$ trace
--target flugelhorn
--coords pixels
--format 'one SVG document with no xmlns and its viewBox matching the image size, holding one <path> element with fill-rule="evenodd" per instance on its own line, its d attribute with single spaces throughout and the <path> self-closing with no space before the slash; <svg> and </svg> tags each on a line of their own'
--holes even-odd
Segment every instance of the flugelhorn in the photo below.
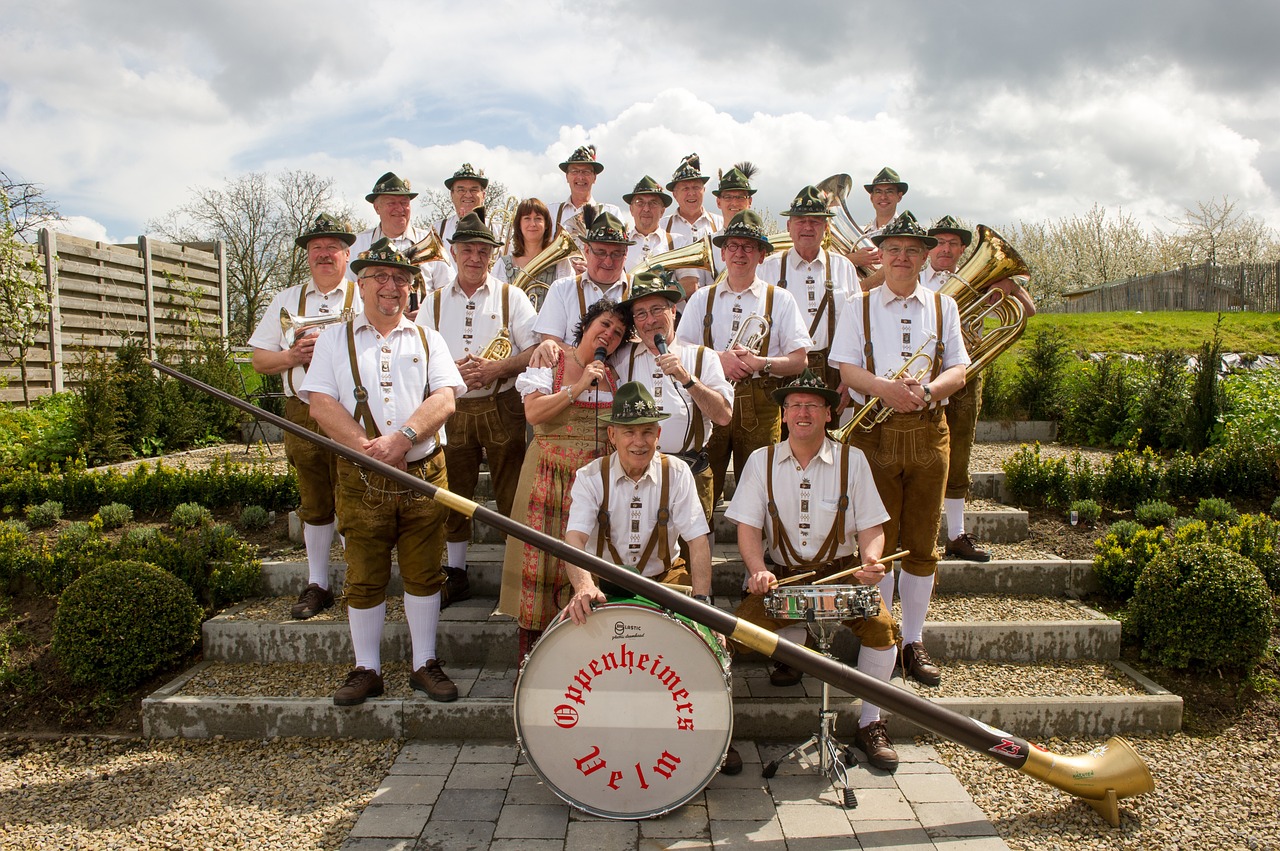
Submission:
<svg viewBox="0 0 1280 851">
<path fill-rule="evenodd" d="M 538 275 L 565 259 L 579 253 L 578 246 L 571 234 L 566 230 L 560 230 L 553 238 L 549 245 L 529 260 L 524 268 L 513 267 L 510 283 L 520 288 L 528 295 L 536 310 L 540 310 L 549 288 L 549 284 L 537 279 Z"/>
<path fill-rule="evenodd" d="M 978 240 L 969 259 L 947 279 L 939 291 L 956 299 L 960 317 L 961 330 L 971 362 L 965 374 L 969 377 L 976 376 L 997 357 L 1015 343 L 1025 330 L 1026 320 L 1025 310 L 1021 302 L 1000 291 L 991 289 L 990 284 L 1006 278 L 1023 278 L 1029 275 L 1029 268 L 1013 247 L 989 226 L 978 224 Z M 994 318 L 996 325 L 990 329 L 984 328 L 987 318 Z"/>
<path fill-rule="evenodd" d="M 729 343 L 728 350 L 739 346 L 758 356 L 765 354 L 761 350 L 771 326 L 770 318 L 756 314 L 751 314 L 742 321 Z"/>
<path fill-rule="evenodd" d="M 279 321 L 286 347 L 292 347 L 300 335 L 312 330 L 318 330 L 330 325 L 345 321 L 352 317 L 352 311 L 345 309 L 339 312 L 312 316 L 298 316 L 293 314 L 286 308 L 280 308 Z"/>
<path fill-rule="evenodd" d="M 488 360 L 503 360 L 511 356 L 513 349 L 508 328 L 503 326 L 480 354 L 480 358 Z"/>
<path fill-rule="evenodd" d="M 857 428 L 868 432 L 876 425 L 885 421 L 894 413 L 893 408 L 882 403 L 881 397 L 869 397 L 846 424 L 832 434 L 834 439 L 847 444 Z M 931 333 L 921 346 L 888 379 L 895 382 L 907 376 L 919 381 L 932 371 L 934 364 L 934 357 L 926 352 L 938 337 Z"/>
</svg>

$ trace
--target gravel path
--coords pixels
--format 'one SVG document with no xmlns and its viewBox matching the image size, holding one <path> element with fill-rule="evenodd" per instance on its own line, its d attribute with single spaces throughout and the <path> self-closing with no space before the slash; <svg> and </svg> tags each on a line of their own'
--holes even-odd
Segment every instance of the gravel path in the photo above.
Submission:
<svg viewBox="0 0 1280 851">
<path fill-rule="evenodd" d="M 401 746 L 394 742 L 283 739 L 264 742 L 161 740 L 146 742 L 72 737 L 54 741 L 0 741 L 0 847 L 7 849 L 225 849 L 332 849 L 342 843 L 388 770 Z"/>
</svg>

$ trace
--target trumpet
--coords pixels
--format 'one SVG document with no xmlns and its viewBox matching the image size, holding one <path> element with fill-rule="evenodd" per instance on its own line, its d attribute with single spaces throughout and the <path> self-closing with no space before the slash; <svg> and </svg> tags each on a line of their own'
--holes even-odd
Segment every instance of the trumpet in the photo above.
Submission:
<svg viewBox="0 0 1280 851">
<path fill-rule="evenodd" d="M 847 444 L 857 428 L 868 432 L 877 425 L 887 420 L 895 412 L 892 408 L 882 404 L 881 397 L 872 397 L 867 399 L 850 420 L 832 435 L 834 439 Z M 938 337 L 931 333 L 921 346 L 903 364 L 889 379 L 895 382 L 909 376 L 918 382 L 932 371 L 934 364 L 934 358 L 926 352 Z M 916 362 L 920 363 L 919 368 L 915 367 Z"/>
<path fill-rule="evenodd" d="M 353 312 L 348 309 L 335 313 L 312 316 L 297 316 L 293 314 L 286 308 L 280 308 L 279 321 L 286 347 L 292 347 L 299 336 L 313 330 L 318 330 L 332 324 L 343 322 L 351 318 Z"/>
</svg>

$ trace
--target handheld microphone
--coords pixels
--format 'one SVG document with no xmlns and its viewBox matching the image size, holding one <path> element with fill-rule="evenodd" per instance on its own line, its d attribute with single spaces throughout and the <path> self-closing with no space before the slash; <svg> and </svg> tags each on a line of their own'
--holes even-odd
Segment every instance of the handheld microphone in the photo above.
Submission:
<svg viewBox="0 0 1280 851">
<path fill-rule="evenodd" d="M 607 361 L 608 353 L 607 349 L 602 346 L 595 349 L 593 360 L 599 362 L 603 363 Z M 598 386 L 598 379 L 592 380 L 592 386 Z"/>
<path fill-rule="evenodd" d="M 418 310 L 419 306 L 419 296 L 417 290 L 411 290 L 409 297 L 408 312 L 412 313 Z"/>
<path fill-rule="evenodd" d="M 654 343 L 660 355 L 664 355 L 668 353 L 668 347 L 664 336 L 660 333 L 654 335 Z"/>
</svg>

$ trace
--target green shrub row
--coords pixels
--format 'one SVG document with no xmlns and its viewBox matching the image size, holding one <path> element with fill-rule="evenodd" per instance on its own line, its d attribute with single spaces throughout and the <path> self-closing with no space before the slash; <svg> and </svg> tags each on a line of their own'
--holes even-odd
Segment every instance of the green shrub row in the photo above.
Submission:
<svg viewBox="0 0 1280 851">
<path fill-rule="evenodd" d="M 1024 446 L 1004 462 L 1005 488 L 1011 502 L 1024 507 L 1068 507 L 1074 501 L 1091 499 L 1110 509 L 1126 511 L 1156 499 L 1181 503 L 1207 496 L 1226 496 L 1267 501 L 1276 498 L 1280 468 L 1280 446 L 1273 444 L 1238 444 L 1227 447 L 1212 447 L 1200 453 L 1177 452 L 1166 461 L 1148 447 L 1139 452 L 1128 448 L 1096 467 L 1078 453 L 1065 458 L 1043 457 L 1039 444 Z"/>
<path fill-rule="evenodd" d="M 0 504 L 10 511 L 55 500 L 70 514 L 91 514 L 111 503 L 124 503 L 137 512 L 152 514 L 167 513 L 182 503 L 193 503 L 212 508 L 258 505 L 271 510 L 283 510 L 298 504 L 296 477 L 291 467 L 284 475 L 264 469 L 220 460 L 208 468 L 199 470 L 143 463 L 126 473 L 112 470 L 89 472 L 82 461 L 74 463 L 64 470 L 55 469 L 46 473 L 30 468 L 23 470 L 0 469 Z"/>
</svg>

